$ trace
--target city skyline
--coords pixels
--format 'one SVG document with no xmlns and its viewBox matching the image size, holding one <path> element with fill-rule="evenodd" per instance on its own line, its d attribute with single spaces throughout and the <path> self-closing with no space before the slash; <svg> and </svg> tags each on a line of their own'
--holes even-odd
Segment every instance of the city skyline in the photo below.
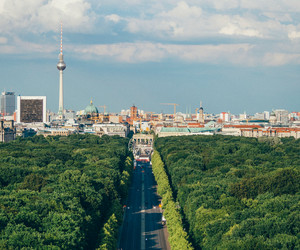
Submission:
<svg viewBox="0 0 300 250">
<path fill-rule="evenodd" d="M 109 112 L 118 112 L 135 104 L 138 108 L 149 111 L 172 113 L 172 108 L 159 104 L 168 102 L 180 104 L 177 110 L 184 113 L 187 107 L 197 108 L 202 99 L 205 112 L 218 113 L 226 111 L 237 114 L 245 111 L 250 114 L 282 108 L 291 111 L 299 111 L 300 73 L 299 69 L 300 57 L 300 14 L 300 4 L 295 1 L 277 1 L 275 5 L 268 1 L 226 1 L 226 5 L 217 1 L 159 1 L 145 2 L 136 0 L 120 1 L 104 1 L 100 4 L 93 0 L 43 1 L 24 1 L 20 3 L 4 0 L 0 5 L 0 24 L 1 90 L 12 91 L 24 96 L 47 96 L 47 107 L 56 113 L 58 109 L 58 80 L 56 65 L 59 52 L 60 34 L 60 20 L 64 26 L 64 54 L 69 68 L 64 75 L 64 103 L 66 109 L 79 110 L 84 109 L 92 99 L 96 106 L 106 105 Z"/>
</svg>

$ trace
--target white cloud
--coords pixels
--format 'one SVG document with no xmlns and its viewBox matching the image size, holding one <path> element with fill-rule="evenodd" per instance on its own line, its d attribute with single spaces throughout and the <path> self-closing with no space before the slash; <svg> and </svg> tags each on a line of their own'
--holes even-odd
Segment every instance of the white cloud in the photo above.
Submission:
<svg viewBox="0 0 300 250">
<path fill-rule="evenodd" d="M 80 31 L 82 32 L 91 27 L 89 26 L 93 23 L 94 15 L 93 13 L 89 13 L 91 6 L 88 1 L 82 0 L 63 0 L 65 1 L 57 0 L 51 0 L 48 4 L 41 7 L 37 17 L 38 21 L 40 21 L 45 28 L 56 31 L 56 23 L 61 20 L 62 20 L 66 28 L 72 31 Z"/>
<path fill-rule="evenodd" d="M 0 29 L 5 33 L 22 32 L 41 32 L 56 31 L 61 20 L 64 22 L 64 26 L 71 31 L 75 31 L 88 29 L 94 20 L 94 14 L 91 10 L 91 6 L 87 0 L 66 0 L 62 1 L 58 0 L 21 0 L 23 1 L 15 0 L 1 0 L 2 4 L 0 6 Z"/>
<path fill-rule="evenodd" d="M 288 35 L 289 39 L 294 40 L 295 39 L 299 39 L 300 37 L 300 31 L 292 31 L 288 33 Z"/>
<path fill-rule="evenodd" d="M 44 44 L 31 42 L 25 41 L 22 40 L 17 37 L 14 37 L 12 42 L 8 45 L 8 43 L 3 43 L 3 45 L 1 45 L 1 37 L 0 40 L 0 54 L 35 54 L 35 56 L 38 54 L 45 56 L 50 56 L 48 55 L 53 53 L 53 52 L 58 50 L 56 45 L 50 44 Z M 4 41 L 6 40 L 5 38 Z"/>
<path fill-rule="evenodd" d="M 293 20 L 292 16 L 290 16 L 292 15 L 288 13 L 272 12 L 262 12 L 262 15 L 269 18 L 269 19 L 274 20 L 280 22 L 292 22 Z"/>
<path fill-rule="evenodd" d="M 128 43 L 94 45 L 71 45 L 68 40 L 68 49 L 70 53 L 74 51 L 78 56 L 93 59 L 96 55 L 100 60 L 104 57 L 123 62 L 131 63 L 153 61 L 160 61 L 166 59 L 182 60 L 191 62 L 216 63 L 227 63 L 247 65 L 263 64 L 272 66 L 299 62 L 300 47 L 295 44 L 300 37 L 300 27 L 297 20 L 300 4 L 300 0 L 267 0 L 263 1 L 253 0 L 191 0 L 187 1 L 167 0 L 163 1 L 159 0 L 144 1 L 140 0 L 105 0 L 101 1 L 91 0 L 0 0 L 0 53 L 37 53 L 41 52 L 52 53 L 57 50 L 58 44 L 51 45 L 54 39 L 46 32 L 53 31 L 59 35 L 60 20 L 63 21 L 64 30 L 70 33 L 82 33 L 81 41 L 85 39 L 84 34 L 90 32 L 96 40 L 90 40 L 89 43 L 99 43 L 97 35 L 113 34 L 119 41 L 132 41 Z M 34 33 L 35 41 L 26 34 Z M 19 37 L 26 37 L 27 41 L 22 41 Z M 134 42 L 141 39 L 146 42 Z M 185 45 L 191 42 L 195 45 Z M 223 42 L 225 37 L 228 42 Z"/>
<path fill-rule="evenodd" d="M 247 43 L 225 44 L 212 45 L 208 44 L 201 45 L 197 44 L 192 45 L 188 44 L 168 44 L 145 42 L 136 42 L 134 43 L 100 44 L 88 45 L 75 45 L 68 44 L 67 49 L 67 53 L 68 57 L 76 57 L 82 60 L 115 61 L 125 63 L 133 63 L 156 62 L 167 60 L 178 61 L 184 61 L 190 63 L 227 64 L 246 66 L 257 66 L 261 65 L 268 66 L 281 66 L 287 64 L 300 64 L 300 54 L 293 51 L 300 51 L 300 45 L 294 44 L 291 46 L 287 44 L 282 44 L 267 48 L 260 46 Z M 29 42 L 25 42 L 19 39 L 15 39 L 14 45 L 0 44 L 0 54 L 30 54 L 53 57 L 53 53 L 57 52 L 57 47 L 50 44 L 41 44 Z"/>
<path fill-rule="evenodd" d="M 158 15 L 158 16 L 170 18 L 174 18 L 179 20 L 193 18 L 198 18 L 200 17 L 202 13 L 202 9 L 200 7 L 194 6 L 190 6 L 185 2 L 181 1 L 183 2 L 179 2 L 176 7 L 171 10 L 167 12 L 163 12 Z"/>
<path fill-rule="evenodd" d="M 121 19 L 121 17 L 120 16 L 115 14 L 110 14 L 112 15 L 108 15 L 104 18 L 108 21 L 111 21 L 115 23 L 118 23 Z"/>
<path fill-rule="evenodd" d="M 221 35 L 222 34 L 229 35 L 238 35 L 252 37 L 263 37 L 262 33 L 256 28 L 259 28 L 253 25 L 251 25 L 250 21 L 249 23 L 241 18 L 236 18 L 239 20 L 234 20 L 234 22 L 233 23 L 229 21 L 227 25 L 220 30 Z"/>
<path fill-rule="evenodd" d="M 153 61 L 158 61 L 165 57 L 164 52 L 159 47 L 159 45 L 150 43 L 121 43 L 119 44 L 105 44 L 97 45 L 77 46 L 73 46 L 72 50 L 80 56 L 82 56 L 86 59 L 98 59 L 102 60 L 108 57 L 118 61 L 131 63 Z"/>
<path fill-rule="evenodd" d="M 292 13 L 292 12 L 296 13 L 300 11 L 300 2 L 297 0 L 276 0 L 278 1 L 270 0 L 263 0 L 265 1 L 255 0 L 250 1 L 248 0 L 240 0 L 240 7 L 246 9 L 250 9 L 264 11 L 281 12 Z"/>
<path fill-rule="evenodd" d="M 253 47 L 248 44 L 221 44 L 217 45 L 169 45 L 165 48 L 168 52 L 170 56 L 178 57 L 186 61 L 191 62 L 196 62 L 218 64 L 229 63 L 234 64 L 238 64 L 244 60 L 243 64 L 247 65 L 248 63 L 246 59 L 248 57 L 248 53 Z"/>
<path fill-rule="evenodd" d="M 158 13 L 154 17 L 149 19 L 141 18 L 126 18 L 127 24 L 127 30 L 132 33 L 143 33 L 150 34 L 153 36 L 171 38 L 184 38 L 188 39 L 192 37 L 198 37 L 202 29 L 205 24 L 202 17 L 202 8 L 195 6 L 190 6 L 185 2 L 179 2 L 172 9 Z"/>
<path fill-rule="evenodd" d="M 223 7 L 223 2 L 218 0 L 218 2 L 209 3 L 216 9 L 208 10 L 205 8 L 201 8 L 201 4 L 197 4 L 183 1 L 171 6 L 155 15 L 143 17 L 123 17 L 127 24 L 127 31 L 134 34 L 141 33 L 153 37 L 169 40 L 181 40 L 200 39 L 204 37 L 218 37 L 220 34 L 228 36 L 251 37 L 272 39 L 283 38 L 288 38 L 286 33 L 287 25 L 285 22 L 292 19 L 291 15 L 284 13 L 263 12 L 252 13 L 246 9 L 240 9 L 240 1 L 230 0 L 226 1 L 231 7 Z M 202 0 L 203 7 L 209 4 Z M 227 8 L 237 8 L 227 12 Z M 221 11 L 215 8 L 223 9 Z"/>
<path fill-rule="evenodd" d="M 280 53 L 266 53 L 263 58 L 262 63 L 263 65 L 274 66 L 281 66 L 287 64 L 295 63 L 299 64 L 300 62 L 300 54 L 296 54 Z"/>
<path fill-rule="evenodd" d="M 221 1 L 212 1 L 213 6 L 218 10 L 226 10 L 238 8 L 240 5 L 240 1 L 238 0 L 223 0 Z"/>
<path fill-rule="evenodd" d="M 277 52 L 283 49 L 279 47 L 274 47 L 267 50 L 265 48 L 245 43 L 238 44 L 200 45 L 191 45 L 169 44 L 142 42 L 138 42 L 136 43 L 125 43 L 77 46 L 73 45 L 69 49 L 75 53 L 79 57 L 85 60 L 106 60 L 108 59 L 121 62 L 130 63 L 153 62 L 161 61 L 170 59 L 174 61 L 185 61 L 191 63 L 227 64 L 249 66 L 257 66 L 261 65 L 268 66 L 279 66 L 293 63 L 300 64 L 300 54 L 289 52 L 287 48 L 285 52 Z M 299 46 L 293 49 L 300 50 Z M 286 45 L 288 49 L 290 45 Z"/>
<path fill-rule="evenodd" d="M 219 11 L 233 10 L 235 9 L 242 10 L 246 10 L 267 11 L 289 13 L 293 12 L 296 13 L 300 11 L 300 4 L 298 0 L 263 0 L 265 1 L 257 0 L 221 0 L 223 1 L 217 0 L 194 0 L 194 4 L 198 3 L 199 4 L 210 8 L 214 8 Z"/>
<path fill-rule="evenodd" d="M 110 44 L 79 46 L 73 46 L 72 50 L 79 56 L 89 60 L 93 59 L 96 60 L 105 60 L 107 57 L 117 61 L 123 62 L 134 63 L 154 61 L 160 61 L 166 59 L 181 60 L 189 62 L 212 63 L 212 64 L 227 63 L 238 64 L 242 63 L 246 65 L 250 65 L 250 52 L 253 48 L 253 46 L 248 44 L 231 44 L 209 45 L 183 45 L 167 44 L 143 42 L 137 43 L 123 43 L 108 45 Z"/>
<path fill-rule="evenodd" d="M 186 1 L 168 0 L 164 1 L 156 0 L 149 1 L 135 0 L 122 1 L 118 0 L 104 0 L 100 3 L 95 0 L 12 0 L 0 0 L 0 29 L 2 33 L 27 32 L 33 32 L 38 33 L 52 31 L 58 32 L 60 19 L 64 24 L 64 28 L 70 32 L 99 32 L 106 29 L 101 19 L 117 24 L 122 20 L 127 24 L 127 31 L 133 34 L 141 34 L 168 40 L 184 40 L 197 39 L 205 37 L 218 37 L 219 35 L 267 38 L 287 36 L 285 22 L 295 22 L 291 14 L 300 12 L 300 0 L 294 0 L 267 0 L 263 1 L 255 0 L 192 0 Z M 115 13 L 106 13 L 113 9 Z M 113 30 L 113 25 L 108 28 Z M 115 34 L 117 32 L 109 31 Z M 97 26 L 93 25 L 98 22 Z"/>
</svg>

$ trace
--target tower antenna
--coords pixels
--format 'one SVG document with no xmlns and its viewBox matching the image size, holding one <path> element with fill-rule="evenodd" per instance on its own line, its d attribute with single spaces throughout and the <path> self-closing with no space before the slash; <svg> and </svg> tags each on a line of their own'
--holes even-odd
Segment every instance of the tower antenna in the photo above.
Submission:
<svg viewBox="0 0 300 250">
<path fill-rule="evenodd" d="M 62 22 L 61 20 L 61 38 L 60 49 L 60 53 L 62 56 L 63 52 L 63 42 L 62 44 L 63 35 Z"/>
</svg>

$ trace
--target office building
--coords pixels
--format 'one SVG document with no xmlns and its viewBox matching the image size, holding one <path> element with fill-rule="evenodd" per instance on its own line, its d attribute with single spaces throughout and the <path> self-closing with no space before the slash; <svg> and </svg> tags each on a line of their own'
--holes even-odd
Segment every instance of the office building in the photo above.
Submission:
<svg viewBox="0 0 300 250">
<path fill-rule="evenodd" d="M 14 114 L 15 110 L 15 93 L 13 92 L 2 92 L 1 97 L 1 114 L 5 116 L 10 116 Z"/>
<path fill-rule="evenodd" d="M 275 115 L 276 117 L 277 123 L 282 124 L 288 124 L 289 120 L 289 114 L 287 110 L 281 109 L 277 109 L 279 110 L 274 110 Z"/>
<path fill-rule="evenodd" d="M 230 114 L 227 112 L 223 112 L 221 113 L 220 114 L 220 120 L 223 122 L 228 122 L 232 119 L 230 119 Z"/>
<path fill-rule="evenodd" d="M 46 117 L 47 117 L 46 110 L 46 96 L 18 96 L 17 99 L 17 123 L 45 123 L 47 122 Z"/>
</svg>

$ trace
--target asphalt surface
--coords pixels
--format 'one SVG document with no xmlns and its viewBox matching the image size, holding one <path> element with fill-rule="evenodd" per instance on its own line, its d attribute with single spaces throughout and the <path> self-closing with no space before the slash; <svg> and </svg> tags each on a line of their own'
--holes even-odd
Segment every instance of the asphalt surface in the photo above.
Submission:
<svg viewBox="0 0 300 250">
<path fill-rule="evenodd" d="M 162 215 L 160 207 L 159 209 L 160 198 L 156 193 L 156 184 L 152 170 L 152 169 L 149 163 L 137 163 L 136 171 L 134 170 L 132 182 L 125 210 L 123 224 L 120 231 L 119 247 L 118 249 L 126 250 L 145 249 L 171 249 L 167 241 L 167 233 L 166 226 L 163 226 L 161 222 Z"/>
</svg>

